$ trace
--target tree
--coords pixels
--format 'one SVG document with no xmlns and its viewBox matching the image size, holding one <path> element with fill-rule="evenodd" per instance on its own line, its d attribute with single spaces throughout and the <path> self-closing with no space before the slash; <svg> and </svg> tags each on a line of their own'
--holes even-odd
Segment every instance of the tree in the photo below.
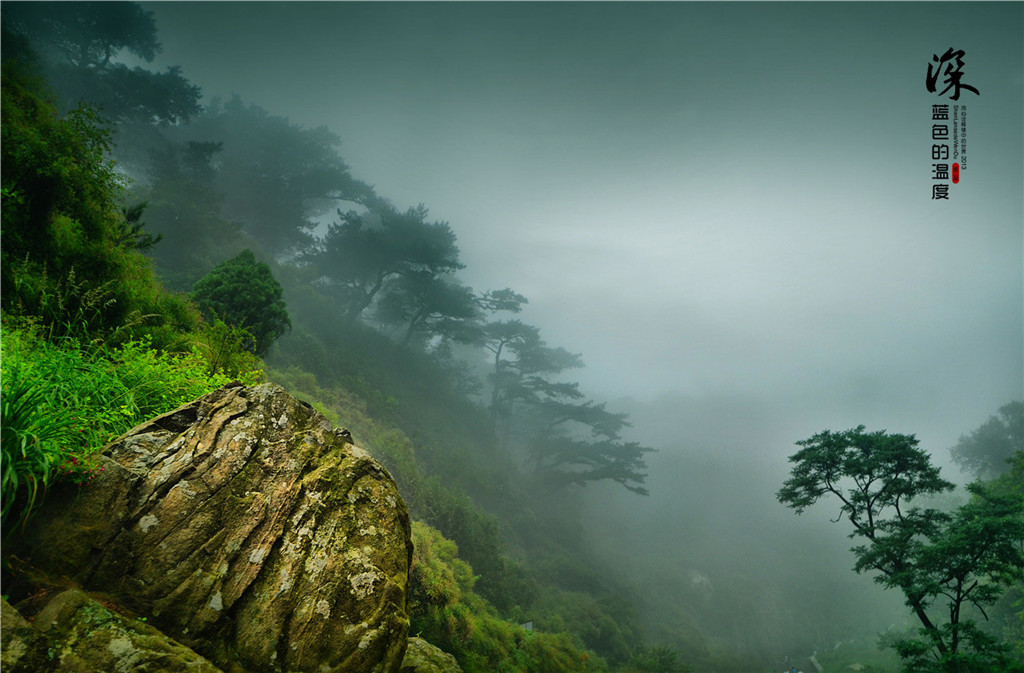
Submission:
<svg viewBox="0 0 1024 673">
<path fill-rule="evenodd" d="M 639 495 L 649 495 L 648 491 L 643 485 L 646 478 L 646 462 L 643 454 L 653 451 L 635 442 L 625 442 L 604 438 L 586 441 L 563 435 L 556 435 L 534 442 L 537 473 L 548 487 L 555 490 L 571 485 L 584 486 L 589 482 L 608 480 L 616 482 L 628 490 Z"/>
<path fill-rule="evenodd" d="M 144 10 L 137 3 L 123 2 L 80 2 L 69 5 L 63 3 L 37 2 L 5 8 L 5 18 L 14 29 L 32 36 L 37 40 L 39 49 L 58 53 L 68 62 L 82 68 L 101 68 L 109 65 L 112 58 L 123 49 L 150 62 L 160 50 L 156 37 L 156 27 L 151 13 Z"/>
<path fill-rule="evenodd" d="M 954 460 L 963 468 L 978 478 L 993 478 L 1009 469 L 1008 463 L 1017 452 L 1024 451 L 1024 402 L 1015 401 L 1002 406 L 998 411 L 998 416 L 990 416 L 988 420 L 968 435 L 961 436 L 957 444 L 951 450 Z"/>
<path fill-rule="evenodd" d="M 44 62 L 49 77 L 60 98 L 62 109 L 70 109 L 83 102 L 101 108 L 105 116 L 115 121 L 136 121 L 146 123 L 176 123 L 187 120 L 199 112 L 200 91 L 183 77 L 178 68 L 172 67 L 163 73 L 155 73 L 140 67 L 131 68 L 115 60 L 122 51 L 150 63 L 160 50 L 153 15 L 136 3 L 124 2 L 29 2 L 4 4 L 4 23 L 13 31 L 29 38 Z"/>
<path fill-rule="evenodd" d="M 1003 639 L 1013 647 L 1013 651 L 1020 663 L 1016 673 L 1024 673 L 1024 578 L 1021 578 L 999 601 L 990 612 L 993 621 L 1002 626 Z M 1024 449 L 1015 453 L 1009 461 L 1009 469 L 997 478 L 986 484 L 995 493 L 1013 498 L 1024 499 Z"/>
<path fill-rule="evenodd" d="M 186 126 L 169 129 L 169 135 L 178 142 L 222 143 L 223 149 L 217 155 L 217 168 L 213 184 L 223 196 L 223 218 L 241 223 L 245 233 L 253 237 L 265 251 L 274 251 L 278 258 L 313 248 L 312 231 L 318 226 L 320 217 L 336 210 L 340 202 L 373 206 L 378 202 L 372 188 L 353 177 L 338 151 L 341 139 L 325 127 L 305 128 L 292 123 L 288 118 L 272 114 L 257 105 L 247 104 L 236 96 L 226 101 L 214 100 L 203 113 Z"/>
<path fill-rule="evenodd" d="M 646 465 L 644 454 L 654 451 L 637 443 L 622 441 L 620 432 L 629 425 L 627 414 L 607 411 L 605 404 L 598 404 L 592 401 L 575 402 L 583 397 L 576 384 L 549 384 L 545 389 L 545 397 L 531 416 L 534 430 L 529 449 L 536 471 L 551 488 L 560 488 L 570 485 L 584 486 L 588 482 L 610 480 L 639 495 L 649 495 L 644 485 Z"/>
<path fill-rule="evenodd" d="M 591 481 L 611 480 L 638 494 L 647 495 L 644 485 L 646 465 L 644 455 L 652 450 L 633 442 L 622 442 L 619 432 L 628 425 L 627 415 L 610 412 L 603 405 L 586 400 L 577 383 L 552 380 L 559 373 L 582 366 L 581 356 L 560 348 L 552 348 L 541 338 L 539 330 L 518 320 L 488 322 L 483 328 L 483 344 L 493 355 L 491 410 L 497 431 L 503 443 L 507 442 L 513 420 L 520 420 L 525 428 L 525 448 L 536 475 L 549 489 L 556 490 L 571 485 L 582 486 Z M 485 294 L 485 299 L 516 308 L 526 299 L 508 290 Z"/>
<path fill-rule="evenodd" d="M 575 384 L 553 383 L 547 378 L 567 370 L 583 366 L 581 357 L 562 348 L 551 348 L 541 339 L 539 329 L 516 320 L 491 322 L 484 326 L 482 336 L 484 347 L 494 354 L 494 367 L 491 375 L 492 381 L 491 412 L 502 438 L 506 440 L 514 408 L 518 405 L 537 406 L 545 399 L 556 396 L 580 399 L 582 395 Z"/>
<path fill-rule="evenodd" d="M 492 290 L 482 293 L 477 299 L 477 303 L 482 310 L 490 314 L 500 311 L 505 311 L 513 313 L 519 313 L 522 309 L 522 305 L 529 303 L 526 297 L 515 292 L 510 288 L 505 288 L 501 290 Z"/>
<path fill-rule="evenodd" d="M 27 43 L 4 30 L 0 156 L 3 205 L 0 296 L 4 310 L 39 317 L 51 336 L 60 335 L 91 340 L 98 337 L 112 342 L 129 337 L 143 327 L 158 343 L 161 338 L 175 339 L 179 329 L 188 329 L 198 319 L 185 301 L 164 293 L 138 246 L 154 241 L 143 229 L 140 207 L 121 210 L 123 180 L 108 156 L 110 132 L 101 125 L 94 111 L 83 107 L 61 115 L 49 101 L 50 93 Z"/>
<path fill-rule="evenodd" d="M 445 340 L 463 343 L 476 342 L 478 331 L 474 325 L 479 312 L 472 290 L 445 277 L 436 276 L 429 271 L 415 271 L 400 277 L 394 281 L 382 301 L 377 314 L 384 321 L 405 326 L 405 333 L 401 343 L 405 346 L 409 345 L 415 336 L 438 336 Z"/>
<path fill-rule="evenodd" d="M 429 279 L 439 278 L 462 268 L 455 236 L 447 222 L 427 223 L 427 209 L 421 205 L 403 213 L 389 207 L 361 214 L 354 211 L 339 214 L 339 222 L 332 224 L 317 250 L 306 257 L 317 269 L 323 285 L 333 289 L 345 309 L 347 322 L 355 321 L 371 305 L 388 282 L 399 277 Z"/>
<path fill-rule="evenodd" d="M 973 606 L 986 618 L 985 611 L 1024 571 L 1024 501 L 1018 497 L 1007 497 L 975 484 L 969 487 L 975 499 L 951 513 L 915 506 L 914 501 L 954 489 L 953 484 L 943 479 L 913 435 L 866 433 L 863 425 L 849 431 L 834 433 L 827 430 L 797 444 L 803 448 L 791 457 L 792 473 L 777 494 L 779 501 L 800 513 L 823 497 L 839 499 L 841 516 L 853 525 L 852 537 L 863 542 L 853 548 L 856 572 L 875 572 L 874 581 L 903 593 L 906 603 L 921 623 L 921 640 L 899 640 L 895 645 L 908 673 L 968 673 L 1006 670 L 1006 648 L 980 629 L 966 609 Z"/>
<path fill-rule="evenodd" d="M 148 205 L 145 201 L 129 206 L 124 206 L 120 209 L 124 219 L 117 224 L 117 230 L 115 235 L 117 244 L 123 247 L 139 250 L 148 250 L 162 239 L 161 233 L 155 236 L 144 230 L 146 223 L 141 219 Z"/>
<path fill-rule="evenodd" d="M 265 354 L 275 339 L 284 334 L 290 327 L 290 322 L 282 296 L 282 288 L 274 278 L 270 269 L 266 264 L 257 262 L 253 253 L 247 249 L 234 258 L 224 262 L 195 284 L 192 297 L 206 319 L 212 323 L 219 319 L 230 325 L 244 329 L 252 335 L 253 341 L 250 350 L 257 355 Z"/>
<path fill-rule="evenodd" d="M 223 196 L 216 187 L 216 162 L 223 145 L 213 142 L 171 142 L 167 141 L 150 149 L 145 183 L 139 186 L 136 196 L 148 202 L 146 214 L 148 226 L 162 238 L 162 244 L 148 251 L 166 285 L 176 291 L 189 291 L 198 280 L 229 255 L 253 243 L 242 236 L 239 224 L 227 221 L 222 215 Z"/>
</svg>

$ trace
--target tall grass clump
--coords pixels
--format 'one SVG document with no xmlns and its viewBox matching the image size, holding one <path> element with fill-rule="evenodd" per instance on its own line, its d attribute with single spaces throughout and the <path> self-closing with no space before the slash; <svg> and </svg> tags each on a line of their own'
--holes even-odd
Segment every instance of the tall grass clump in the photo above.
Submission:
<svg viewBox="0 0 1024 673">
<path fill-rule="evenodd" d="M 20 376 L 18 370 L 5 372 L 0 390 L 0 453 L 2 457 L 2 518 L 5 523 L 18 500 L 24 514 L 20 523 L 24 522 L 40 497 L 44 494 L 59 466 L 68 461 L 70 456 L 66 448 L 70 443 L 72 424 L 69 417 L 48 413 L 44 405 L 44 391 L 38 386 Z"/>
<path fill-rule="evenodd" d="M 210 373 L 210 364 L 196 347 L 188 354 L 155 351 L 147 340 L 130 341 L 115 348 L 96 343 L 83 346 L 75 339 L 45 340 L 38 326 L 28 321 L 16 325 L 7 321 L 0 339 L 0 389 L 2 393 L 2 520 L 4 524 L 13 519 L 23 526 L 50 486 L 59 479 L 85 484 L 96 469 L 96 455 L 104 445 L 146 419 L 172 410 L 237 378 L 250 385 L 262 379 L 262 371 L 254 368 L 234 377 L 220 371 Z"/>
</svg>

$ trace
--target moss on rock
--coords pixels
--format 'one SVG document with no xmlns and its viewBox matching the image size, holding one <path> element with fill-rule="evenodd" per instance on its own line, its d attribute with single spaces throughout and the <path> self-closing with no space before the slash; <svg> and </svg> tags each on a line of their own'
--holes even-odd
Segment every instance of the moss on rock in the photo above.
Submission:
<svg viewBox="0 0 1024 673">
<path fill-rule="evenodd" d="M 295 671 L 385 673 L 398 670 L 405 651 L 409 625 L 406 594 L 412 550 L 408 512 L 390 476 L 372 456 L 352 445 L 347 434 L 334 430 L 323 416 L 272 383 L 254 387 L 228 386 L 134 429 L 108 446 L 102 480 L 77 496 L 52 494 L 27 535 L 18 544 L 18 552 L 47 573 L 65 575 L 85 588 L 101 590 L 224 668 L 233 663 L 253 672 Z"/>
</svg>

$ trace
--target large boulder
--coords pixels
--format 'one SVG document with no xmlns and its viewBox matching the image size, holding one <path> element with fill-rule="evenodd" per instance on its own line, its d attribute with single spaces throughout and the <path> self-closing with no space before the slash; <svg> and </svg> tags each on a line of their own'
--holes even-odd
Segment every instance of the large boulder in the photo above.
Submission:
<svg viewBox="0 0 1024 673">
<path fill-rule="evenodd" d="M 293 671 L 383 673 L 399 670 L 408 636 L 406 592 L 412 548 L 407 510 L 390 476 L 369 454 L 353 445 L 347 432 L 333 430 L 325 418 L 272 383 L 248 388 L 236 383 L 133 429 L 105 449 L 100 479 L 80 491 L 52 492 L 14 552 L 51 576 L 64 576 L 86 589 L 100 591 L 223 668 L 240 667 L 250 672 Z"/>
</svg>

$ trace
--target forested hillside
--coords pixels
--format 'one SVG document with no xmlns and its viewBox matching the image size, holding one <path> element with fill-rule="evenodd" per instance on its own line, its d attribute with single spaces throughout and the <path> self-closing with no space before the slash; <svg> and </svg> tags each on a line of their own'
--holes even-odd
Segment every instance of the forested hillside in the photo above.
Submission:
<svg viewBox="0 0 1024 673">
<path fill-rule="evenodd" d="M 161 47 L 153 14 L 133 3 L 3 4 L 3 237 L 2 241 L 4 536 L 32 526 L 33 508 L 57 481 L 89 489 L 93 454 L 130 427 L 232 381 L 277 383 L 321 412 L 388 468 L 410 510 L 415 548 L 410 584 L 411 632 L 454 655 L 464 671 L 617 671 L 621 673 L 764 670 L 832 644 L 836 666 L 864 660 L 877 671 L 894 670 L 894 656 L 871 654 L 874 624 L 860 623 L 873 606 L 850 598 L 850 618 L 821 625 L 817 593 L 799 579 L 823 573 L 820 559 L 801 557 L 770 587 L 720 559 L 732 553 L 711 542 L 713 530 L 679 540 L 670 531 L 681 515 L 654 509 L 647 522 L 663 521 L 664 539 L 650 540 L 652 554 L 632 564 L 631 536 L 595 542 L 592 534 L 629 528 L 618 514 L 647 502 L 652 483 L 697 494 L 726 489 L 737 502 L 764 476 L 753 463 L 724 474 L 693 456 L 658 458 L 652 432 L 634 426 L 626 403 L 595 398 L 574 378 L 586 362 L 573 343 L 550 343 L 543 330 L 522 317 L 531 300 L 514 287 L 471 287 L 463 281 L 458 227 L 425 204 L 394 203 L 345 162 L 343 140 L 327 128 L 308 128 L 225 91 L 202 91 L 177 67 L 160 72 L 148 67 Z M 714 591 L 698 573 L 675 575 L 679 550 L 702 546 L 688 555 L 735 581 Z M 1006 641 L 1020 647 L 1019 584 L 997 610 Z M 674 484 L 649 473 L 652 464 L 691 476 Z M 607 494 L 608 513 L 595 513 L 593 493 Z M 703 517 L 696 503 L 686 522 Z M 648 417 L 672 415 L 647 408 Z"/>
<path fill-rule="evenodd" d="M 135 5 L 79 5 L 75 10 L 37 4 L 4 8 L 4 444 L 19 434 L 37 440 L 37 452 L 20 462 L 5 452 L 5 532 L 31 523 L 31 510 L 51 482 L 71 478 L 89 488 L 90 454 L 131 425 L 235 378 L 253 382 L 269 377 L 317 405 L 388 466 L 418 521 L 414 629 L 457 656 L 464 670 L 583 670 L 645 670 L 645 660 L 677 660 L 678 655 L 644 646 L 628 609 L 630 596 L 592 564 L 571 516 L 572 485 L 609 479 L 642 493 L 644 447 L 620 439 L 627 418 L 607 411 L 558 374 L 582 365 L 580 356 L 546 343 L 537 328 L 514 319 L 526 298 L 508 289 L 477 291 L 457 281 L 461 263 L 455 232 L 447 223 L 431 219 L 425 206 L 397 207 L 353 177 L 337 151 L 339 140 L 326 129 L 304 129 L 238 98 L 200 106 L 200 92 L 177 72 L 159 73 L 119 63 L 117 55 L 146 58 L 159 49 L 153 19 Z M 575 592 L 576 577 L 589 577 L 585 593 Z M 565 518 L 545 515 L 553 506 L 566 512 Z M 528 634 L 518 624 L 529 620 L 536 630 Z"/>
</svg>

